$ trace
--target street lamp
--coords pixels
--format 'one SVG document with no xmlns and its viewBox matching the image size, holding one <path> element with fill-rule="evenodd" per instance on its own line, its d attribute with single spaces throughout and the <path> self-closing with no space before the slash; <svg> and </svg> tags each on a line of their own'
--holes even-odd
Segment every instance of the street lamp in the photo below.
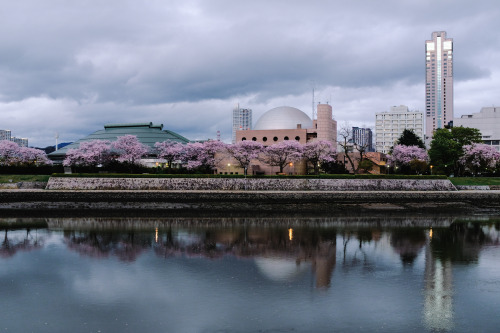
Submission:
<svg viewBox="0 0 500 333">
<path fill-rule="evenodd" d="M 433 165 L 430 165 L 431 176 L 433 173 Z"/>
</svg>

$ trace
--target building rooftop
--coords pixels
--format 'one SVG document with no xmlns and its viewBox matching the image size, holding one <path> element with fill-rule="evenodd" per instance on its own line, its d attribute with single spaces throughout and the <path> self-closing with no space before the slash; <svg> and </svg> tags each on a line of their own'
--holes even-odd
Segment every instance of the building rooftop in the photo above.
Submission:
<svg viewBox="0 0 500 333">
<path fill-rule="evenodd" d="M 116 141 L 118 137 L 126 135 L 135 135 L 141 143 L 153 148 L 155 143 L 169 140 L 185 144 L 191 141 L 188 139 L 170 130 L 163 130 L 163 124 L 156 125 L 151 122 L 149 123 L 112 124 L 105 125 L 103 130 L 99 130 L 75 142 L 49 154 L 48 156 L 53 160 L 60 160 L 64 159 L 66 152 L 70 149 L 74 149 L 79 147 L 80 143 L 85 141 L 100 140 Z"/>
</svg>

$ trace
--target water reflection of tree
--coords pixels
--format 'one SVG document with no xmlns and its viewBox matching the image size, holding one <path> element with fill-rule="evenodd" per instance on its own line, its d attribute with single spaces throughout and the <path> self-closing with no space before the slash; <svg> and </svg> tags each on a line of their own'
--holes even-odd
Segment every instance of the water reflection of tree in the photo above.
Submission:
<svg viewBox="0 0 500 333">
<path fill-rule="evenodd" d="M 99 231 L 87 231 L 83 232 L 73 231 L 65 231 L 64 236 L 68 248 L 84 255 L 96 258 L 104 258 L 110 256 L 115 256 L 124 261 L 134 261 L 144 250 L 151 248 L 152 240 L 150 234 L 138 233 L 134 231 L 129 231 L 126 233 L 122 233 Z"/>
<path fill-rule="evenodd" d="M 30 228 L 27 228 L 25 236 L 19 240 L 13 240 L 9 239 L 8 234 L 9 230 L 5 229 L 4 232 L 4 237 L 1 245 L 0 252 L 0 257 L 6 258 L 14 256 L 18 251 L 29 251 L 42 248 L 44 244 L 43 243 L 43 238 L 39 238 L 36 228 L 35 230 L 35 235 L 32 234 Z"/>
</svg>

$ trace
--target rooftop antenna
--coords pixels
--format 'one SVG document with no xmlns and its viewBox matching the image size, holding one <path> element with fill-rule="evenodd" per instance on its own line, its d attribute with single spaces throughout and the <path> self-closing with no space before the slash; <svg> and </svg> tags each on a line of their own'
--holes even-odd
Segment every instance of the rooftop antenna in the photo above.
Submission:
<svg viewBox="0 0 500 333">
<path fill-rule="evenodd" d="M 55 149 L 57 152 L 58 148 L 58 142 L 59 134 L 57 131 L 55 134 L 56 145 L 55 143 Z"/>
</svg>

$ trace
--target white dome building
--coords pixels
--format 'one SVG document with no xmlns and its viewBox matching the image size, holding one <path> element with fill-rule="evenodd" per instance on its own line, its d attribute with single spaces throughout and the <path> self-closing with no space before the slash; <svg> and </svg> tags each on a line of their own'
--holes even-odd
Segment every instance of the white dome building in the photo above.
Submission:
<svg viewBox="0 0 500 333">
<path fill-rule="evenodd" d="M 264 113 L 259 119 L 255 125 L 253 129 L 256 130 L 280 130 L 284 129 L 311 128 L 313 124 L 311 119 L 302 111 L 296 108 L 285 106 L 274 108 Z"/>
<path fill-rule="evenodd" d="M 267 111 L 259 118 L 251 130 L 236 130 L 236 142 L 250 140 L 259 142 L 266 146 L 289 140 L 294 140 L 302 144 L 306 143 L 313 140 L 326 140 L 331 141 L 334 147 L 336 146 L 337 126 L 336 122 L 332 117 L 332 107 L 327 104 L 318 104 L 317 109 L 317 119 L 312 119 L 304 112 L 294 107 L 286 106 L 277 107 Z M 305 163 L 295 163 L 282 172 L 290 174 L 303 174 L 307 171 Z M 275 170 L 259 163 L 255 163 L 257 164 L 252 166 L 253 173 L 274 174 Z"/>
</svg>

